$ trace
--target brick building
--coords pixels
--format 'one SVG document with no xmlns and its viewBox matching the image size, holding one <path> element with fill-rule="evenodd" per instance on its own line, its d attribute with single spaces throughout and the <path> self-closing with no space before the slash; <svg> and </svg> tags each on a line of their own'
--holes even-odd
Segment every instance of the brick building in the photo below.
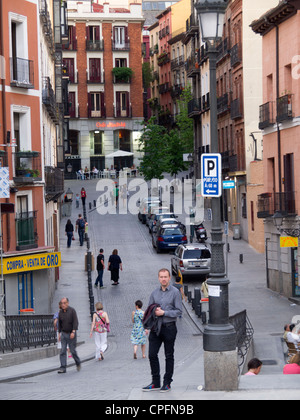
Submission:
<svg viewBox="0 0 300 420">
<path fill-rule="evenodd" d="M 91 170 L 94 166 L 99 170 L 106 168 L 114 168 L 119 169 L 139 164 L 138 140 L 140 135 L 143 112 L 142 57 L 142 29 L 143 21 L 141 4 L 136 3 L 126 4 L 122 7 L 106 3 L 102 5 L 96 3 L 73 1 L 67 1 L 68 8 L 69 44 L 64 47 L 63 60 L 69 76 L 69 95 L 70 111 L 68 142 L 66 146 L 66 165 L 73 176 L 78 169 L 86 167 Z M 118 150 L 134 153 L 133 155 L 117 158 L 107 158 L 106 155 Z"/>
</svg>

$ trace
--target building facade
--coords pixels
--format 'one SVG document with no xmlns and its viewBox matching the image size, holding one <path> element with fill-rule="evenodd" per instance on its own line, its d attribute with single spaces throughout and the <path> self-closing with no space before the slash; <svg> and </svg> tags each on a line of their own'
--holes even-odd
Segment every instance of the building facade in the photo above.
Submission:
<svg viewBox="0 0 300 420">
<path fill-rule="evenodd" d="M 299 158 L 298 148 L 300 131 L 299 113 L 300 109 L 299 56 L 299 36 L 294 36 L 299 32 L 300 14 L 300 1 L 288 1 L 280 3 L 251 24 L 253 31 L 262 36 L 263 50 L 263 101 L 259 108 L 259 127 L 263 132 L 263 156 L 264 170 L 263 174 L 264 192 L 258 195 L 257 202 L 257 217 L 264 220 L 264 235 L 266 251 L 267 271 L 267 286 L 291 299 L 300 299 L 300 286 L 298 274 L 299 260 L 299 249 L 297 243 L 299 235 L 299 213 L 300 203 L 298 194 L 300 175 L 297 163 Z"/>
<path fill-rule="evenodd" d="M 143 117 L 142 53 L 142 28 L 143 22 L 141 4 L 135 3 L 127 4 L 122 8 L 106 3 L 102 5 L 95 3 L 72 1 L 68 1 L 68 22 L 69 44 L 63 50 L 63 61 L 69 77 L 69 92 L 70 114 L 68 140 L 65 151 L 66 172 L 73 175 L 78 170 L 86 167 L 91 170 L 95 166 L 98 170 L 136 166 L 139 165 L 138 141 L 140 134 Z M 117 149 L 133 154 L 120 158 L 105 158 Z"/>
<path fill-rule="evenodd" d="M 0 93 L 1 100 L 0 117 L 1 168 L 8 168 L 8 183 L 7 196 L 1 189 L 1 221 L 3 269 L 1 274 L 1 313 L 16 315 L 28 310 L 37 313 L 49 313 L 52 297 L 55 287 L 56 274 L 55 269 L 60 263 L 58 247 L 57 208 L 52 200 L 58 199 L 63 190 L 63 172 L 59 173 L 59 183 L 54 187 L 46 167 L 57 168 L 58 157 L 56 147 L 62 140 L 62 120 L 60 124 L 53 90 L 48 89 L 48 93 L 52 92 L 52 115 L 49 120 L 50 107 L 43 102 L 46 97 L 45 86 L 50 87 L 50 82 L 45 85 L 46 80 L 51 81 L 54 90 L 56 83 L 61 86 L 60 80 L 55 77 L 55 54 L 56 48 L 54 34 L 55 25 L 61 30 L 63 7 L 59 0 L 34 2 L 23 0 L 17 0 L 13 2 L 1 2 L 1 17 L 0 26 L 1 50 L 0 54 L 4 64 L 3 68 Z"/>
</svg>

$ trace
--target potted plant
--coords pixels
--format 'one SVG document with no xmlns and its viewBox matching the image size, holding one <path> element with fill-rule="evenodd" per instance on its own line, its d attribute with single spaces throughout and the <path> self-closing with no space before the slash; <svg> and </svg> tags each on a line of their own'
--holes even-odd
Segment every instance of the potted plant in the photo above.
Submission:
<svg viewBox="0 0 300 420">
<path fill-rule="evenodd" d="M 133 74 L 133 70 L 129 67 L 114 67 L 112 70 L 113 75 L 115 78 L 116 82 L 130 83 L 129 82 Z"/>
</svg>

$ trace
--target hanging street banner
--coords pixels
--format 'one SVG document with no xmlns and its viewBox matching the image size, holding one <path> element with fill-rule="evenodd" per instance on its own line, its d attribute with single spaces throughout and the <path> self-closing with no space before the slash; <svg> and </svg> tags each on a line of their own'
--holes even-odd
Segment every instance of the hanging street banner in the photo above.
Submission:
<svg viewBox="0 0 300 420">
<path fill-rule="evenodd" d="M 9 177 L 9 168 L 7 167 L 0 167 L 0 198 L 9 198 L 10 196 Z"/>
</svg>

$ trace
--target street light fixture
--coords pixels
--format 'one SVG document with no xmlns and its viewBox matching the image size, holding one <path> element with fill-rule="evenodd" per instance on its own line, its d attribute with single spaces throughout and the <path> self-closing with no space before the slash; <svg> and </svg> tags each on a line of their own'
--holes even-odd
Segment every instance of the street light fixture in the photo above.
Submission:
<svg viewBox="0 0 300 420">
<path fill-rule="evenodd" d="M 284 216 L 281 211 L 276 210 L 276 211 L 272 217 L 273 223 L 276 228 L 280 234 L 285 233 L 289 236 L 294 237 L 299 237 L 300 235 L 300 228 L 299 223 L 295 222 L 294 222 L 291 228 L 281 226 L 283 225 Z"/>
<path fill-rule="evenodd" d="M 226 277 L 223 235 L 221 224 L 221 203 L 220 198 L 212 198 L 211 264 L 210 277 L 207 281 L 209 292 L 209 322 L 205 327 L 203 335 L 205 381 L 205 390 L 237 390 L 238 382 L 237 354 L 236 345 L 236 332 L 234 328 L 229 322 L 229 309 L 228 286 L 230 282 Z M 198 13 L 202 40 L 207 42 L 210 71 L 210 109 L 211 153 L 219 153 L 218 141 L 216 75 L 216 66 L 217 52 L 216 45 L 222 38 L 224 16 L 228 0 L 198 0 L 195 6 Z"/>
<path fill-rule="evenodd" d="M 72 201 L 73 197 L 73 193 L 71 189 L 69 187 L 68 190 L 66 192 L 66 196 L 68 201 Z"/>
</svg>

